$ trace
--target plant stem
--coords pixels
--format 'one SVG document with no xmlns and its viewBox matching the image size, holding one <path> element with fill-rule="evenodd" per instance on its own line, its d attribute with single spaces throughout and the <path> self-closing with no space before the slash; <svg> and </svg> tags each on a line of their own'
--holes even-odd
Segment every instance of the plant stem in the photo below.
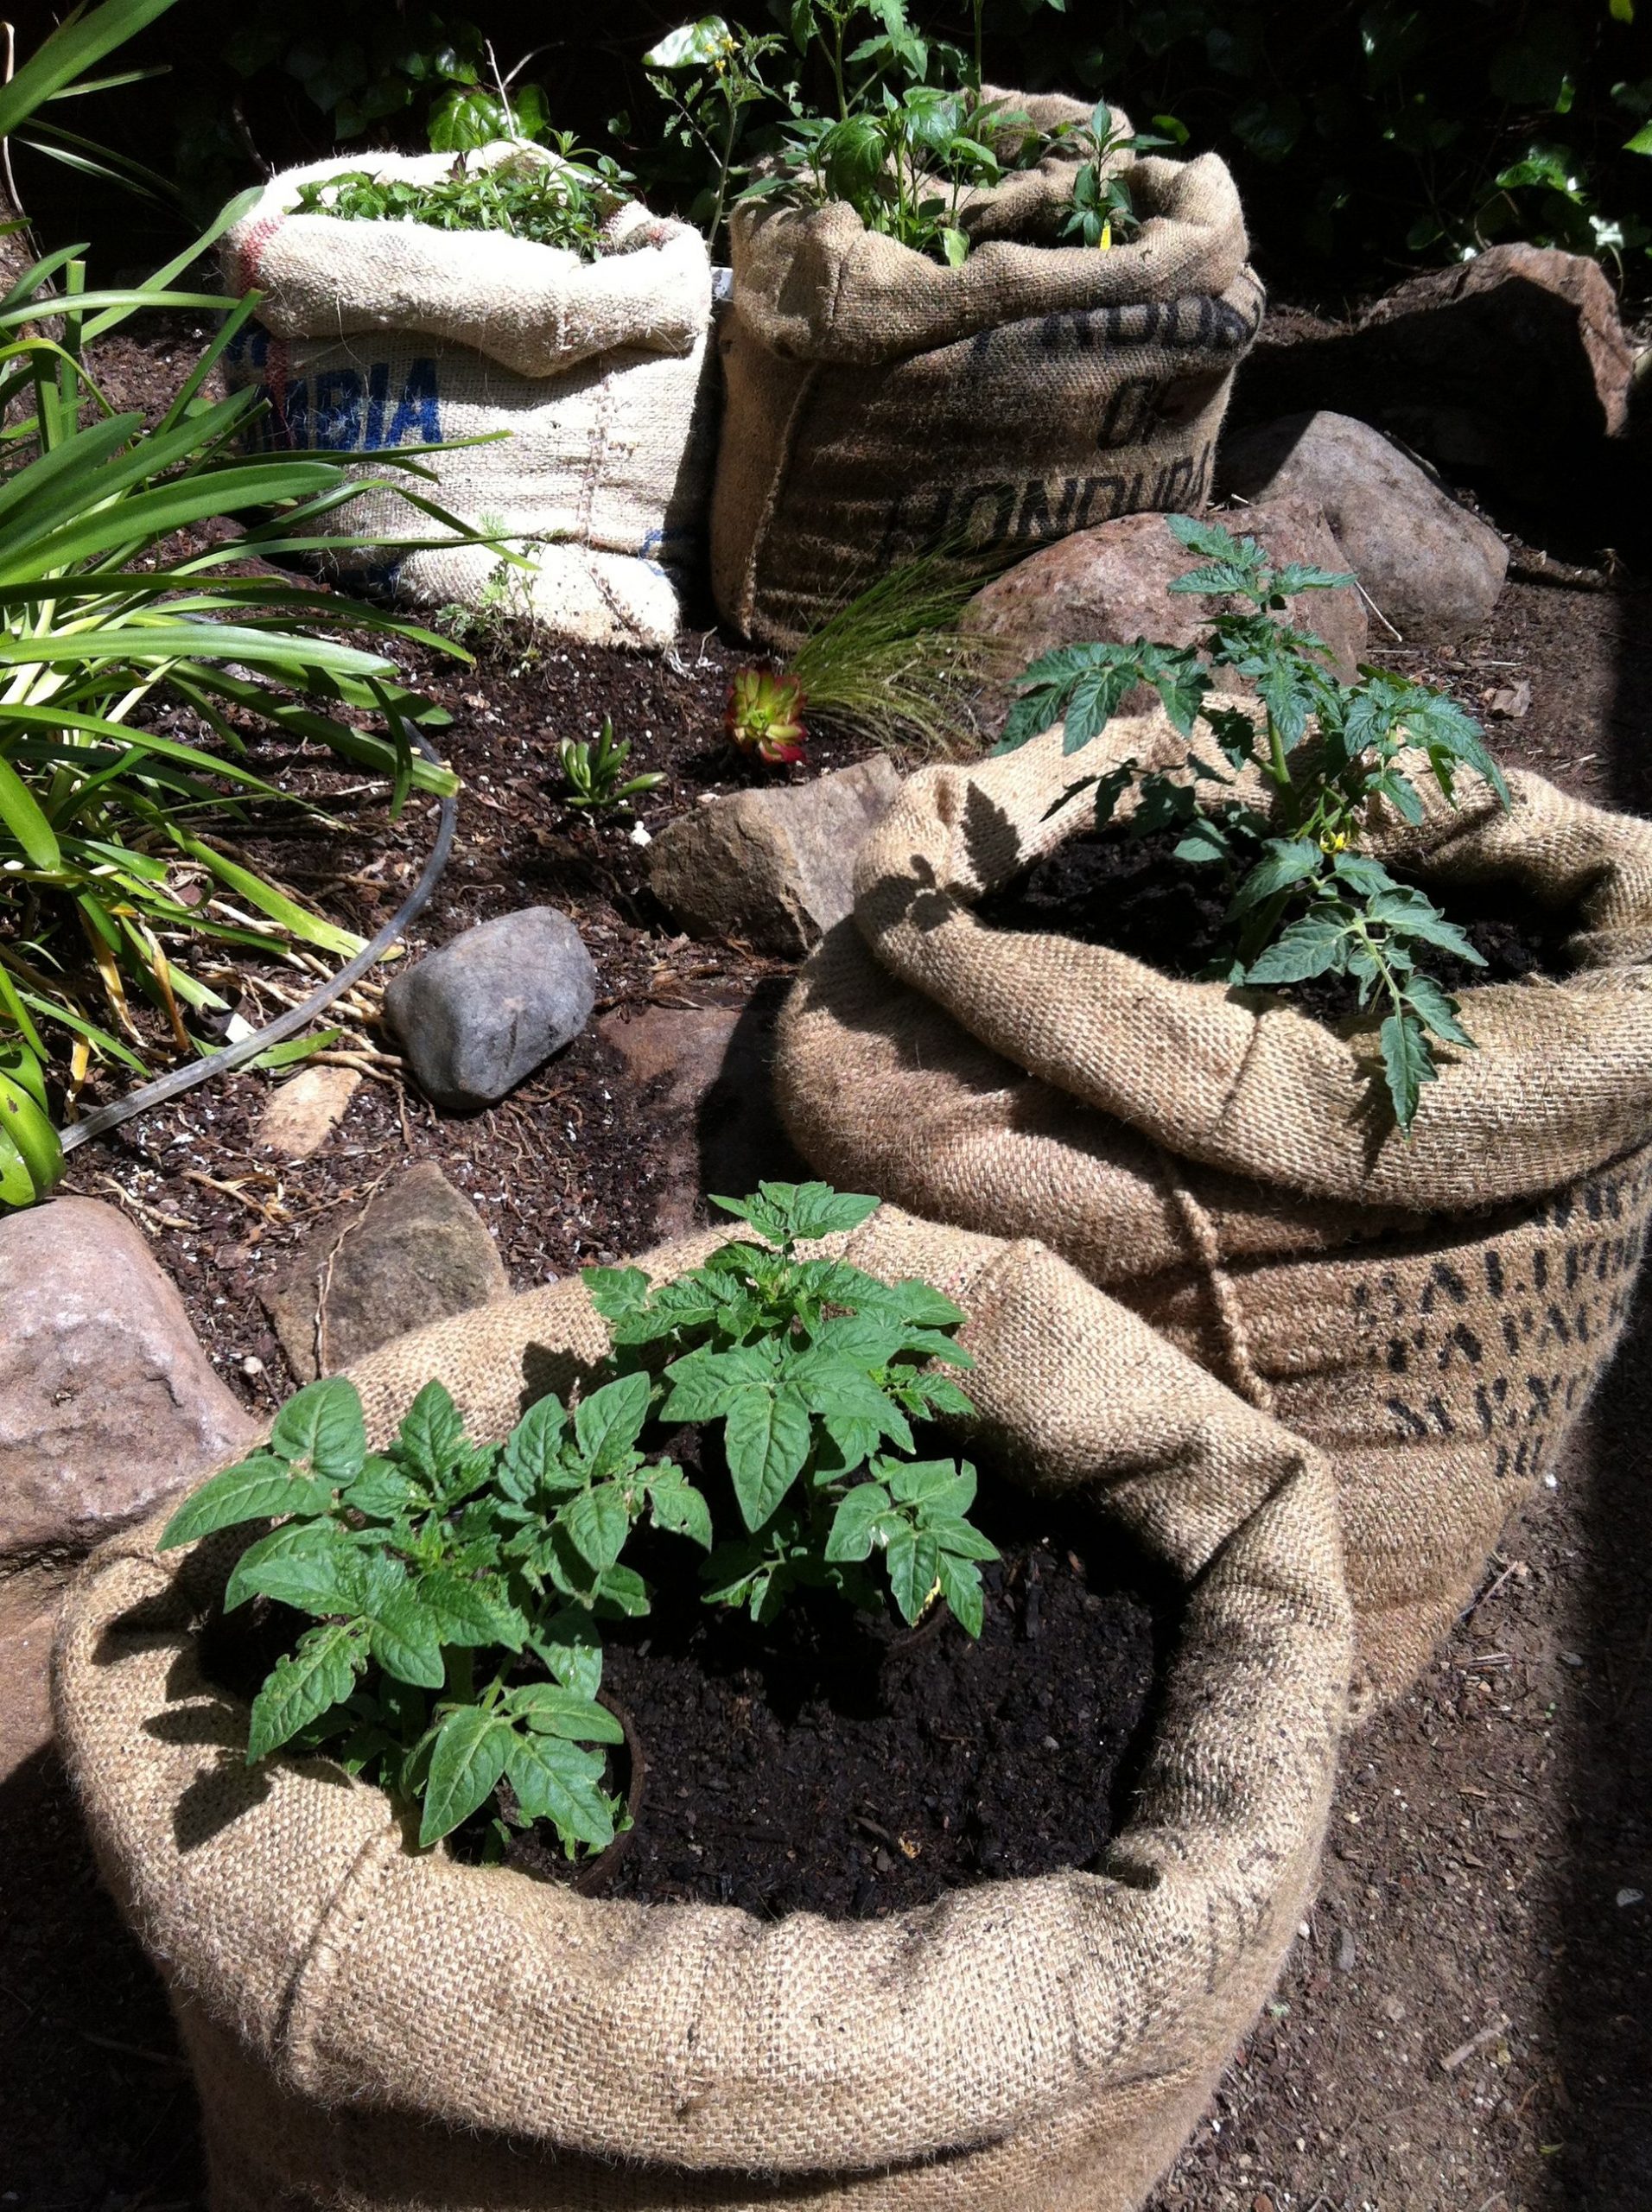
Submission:
<svg viewBox="0 0 1652 2212">
<path fill-rule="evenodd" d="M 714 251 L 722 226 L 732 156 L 738 121 L 738 109 L 731 99 L 728 107 L 728 122 L 719 162 L 716 194 L 708 239 L 708 251 Z"/>
</svg>

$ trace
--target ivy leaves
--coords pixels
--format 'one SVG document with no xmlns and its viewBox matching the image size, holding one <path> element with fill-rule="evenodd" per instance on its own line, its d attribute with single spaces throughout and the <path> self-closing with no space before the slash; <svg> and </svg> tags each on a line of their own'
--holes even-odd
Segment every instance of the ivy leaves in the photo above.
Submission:
<svg viewBox="0 0 1652 2212">
<path fill-rule="evenodd" d="M 1481 955 L 1418 887 L 1404 884 L 1357 846 L 1379 807 L 1415 827 L 1426 810 L 1413 771 L 1420 761 L 1446 802 L 1455 804 L 1458 774 L 1470 769 L 1507 805 L 1509 788 L 1475 721 L 1450 698 L 1396 673 L 1365 666 L 1352 686 L 1337 678 L 1322 641 L 1282 618 L 1288 601 L 1304 592 L 1351 585 L 1353 577 L 1299 563 L 1274 566 L 1256 540 L 1188 517 L 1168 517 L 1168 529 L 1200 564 L 1171 583 L 1170 591 L 1223 598 L 1201 649 L 1148 644 L 1081 643 L 1043 656 L 1024 672 L 998 751 L 1012 751 L 1060 721 L 1069 755 L 1094 741 L 1139 684 L 1156 691 L 1175 730 L 1187 739 L 1202 719 L 1231 770 L 1253 772 L 1270 795 L 1267 809 L 1199 786 L 1224 782 L 1221 770 L 1190 755 L 1176 770 L 1142 772 L 1133 757 L 1071 786 L 1064 798 L 1093 787 L 1097 824 L 1110 821 L 1127 793 L 1134 797 L 1127 827 L 1134 837 L 1176 830 L 1175 857 L 1187 866 L 1217 866 L 1227 880 L 1229 949 L 1207 972 L 1227 983 L 1280 988 L 1334 975 L 1354 981 L 1359 1006 L 1384 1005 L 1376 1035 L 1387 1095 L 1399 1128 L 1408 1136 L 1426 1085 L 1437 1079 L 1436 1044 L 1473 1049 L 1456 1001 L 1421 963 L 1433 951 L 1480 967 Z M 1242 678 L 1261 702 L 1261 715 L 1209 703 L 1216 671 Z"/>
</svg>

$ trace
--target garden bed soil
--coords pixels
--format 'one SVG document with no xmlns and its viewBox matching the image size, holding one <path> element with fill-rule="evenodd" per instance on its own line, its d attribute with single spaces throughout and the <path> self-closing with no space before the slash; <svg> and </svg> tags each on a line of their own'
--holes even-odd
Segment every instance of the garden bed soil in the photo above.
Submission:
<svg viewBox="0 0 1652 2212">
<path fill-rule="evenodd" d="M 1652 1300 L 1646 1297 L 1570 1458 L 1512 1526 L 1473 1605 L 1423 1680 L 1354 1741 L 1338 1789 L 1325 1886 L 1277 1993 L 1148 2212 L 1642 2212 L 1652 2200 L 1652 1629 L 1648 1608 L 1652 1508 L 1641 1441 L 1652 1429 Z M 412 936 L 415 949 L 535 898 L 572 913 L 598 959 L 607 1014 L 495 1109 L 465 1122 L 440 1120 L 410 1090 L 381 1028 L 352 1030 L 371 1070 L 327 1142 L 304 1163 L 274 1162 L 254 1139 L 272 1079 L 248 1072 L 215 1083 L 73 1154 L 67 1186 L 126 1206 L 175 1278 L 220 1374 L 266 1414 L 292 1386 L 258 1294 L 299 1236 L 411 1161 L 434 1159 L 483 1211 L 516 1288 L 640 1247 L 704 1211 L 704 1189 L 740 1189 L 789 1157 L 762 1097 L 763 1033 L 791 971 L 734 944 L 684 942 L 649 905 L 626 830 L 575 826 L 557 804 L 556 741 L 593 733 L 604 711 L 669 783 L 641 804 L 650 826 L 740 775 L 720 741 L 729 650 L 690 636 L 665 663 L 551 648 L 530 664 L 489 643 L 473 668 L 428 665 L 455 719 L 441 741 L 465 779 L 455 863 Z M 0 2203 L 14 2212 L 198 2212 L 203 2202 L 191 2094 L 160 1986 L 98 1885 L 55 1754 L 41 1751 L 0 1786 Z M 1478 715 L 1505 764 L 1532 767 L 1584 798 L 1652 813 L 1652 594 L 1596 552 L 1594 581 L 1545 581 L 1541 551 L 1515 543 L 1515 572 L 1485 632 L 1453 647 L 1373 646 L 1371 658 L 1443 686 Z M 345 919 L 384 918 L 427 849 L 431 813 L 418 804 L 406 817 L 245 840 Z M 728 1092 L 711 1109 L 666 1075 L 635 1081 L 612 1037 L 632 1021 L 701 1030 L 723 1018 L 735 1025 L 746 1170 L 722 1155 Z M 166 338 L 113 362 L 121 405 L 176 382 Z"/>
</svg>

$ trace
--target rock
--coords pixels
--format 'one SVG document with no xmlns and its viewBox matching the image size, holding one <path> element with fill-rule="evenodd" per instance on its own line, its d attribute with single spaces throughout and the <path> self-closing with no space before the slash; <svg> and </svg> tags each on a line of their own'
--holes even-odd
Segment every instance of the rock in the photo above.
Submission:
<svg viewBox="0 0 1652 2212">
<path fill-rule="evenodd" d="M 968 603 L 960 626 L 1013 645 L 1015 673 L 1040 655 L 1062 645 L 1090 641 L 1129 643 L 1139 638 L 1168 645 L 1193 645 L 1207 632 L 1209 601 L 1169 592 L 1169 584 L 1198 563 L 1172 537 L 1161 513 L 1134 513 L 1073 534 L 1035 553 L 988 584 Z M 1297 560 L 1337 570 L 1346 566 L 1315 500 L 1283 496 L 1236 512 L 1210 516 L 1237 535 L 1254 534 L 1276 564 Z M 1350 678 L 1368 644 L 1365 607 L 1352 589 L 1303 594 L 1290 603 L 1293 618 L 1331 645 L 1339 673 Z"/>
<path fill-rule="evenodd" d="M 648 849 L 650 887 L 677 924 L 694 935 L 735 938 L 764 952 L 797 958 L 851 910 L 853 858 L 866 834 L 887 810 L 901 781 L 892 762 L 880 755 L 802 785 L 748 790 L 715 798 L 670 823 Z"/>
<path fill-rule="evenodd" d="M 1628 425 L 1633 357 L 1610 280 L 1592 259 L 1522 244 L 1494 246 L 1469 261 L 1411 278 L 1369 308 L 1357 324 L 1337 324 L 1298 315 L 1268 318 L 1238 378 L 1229 424 L 1233 429 L 1289 413 L 1329 408 L 1388 429 L 1436 465 L 1491 480 L 1516 499 L 1539 496 L 1575 508 L 1581 495 L 1616 489 L 1610 442 L 1619 439 Z"/>
<path fill-rule="evenodd" d="M 343 1066 L 307 1066 L 276 1088 L 264 1109 L 256 1133 L 257 1144 L 296 1163 L 313 1156 L 341 1118 L 362 1079 L 355 1071 Z"/>
<path fill-rule="evenodd" d="M 384 1008 L 422 1091 L 440 1109 L 452 1112 L 475 1111 L 497 1101 L 584 1029 L 594 1004 L 598 980 L 594 964 L 573 922 L 553 908 L 531 907 L 474 926 L 397 976 L 386 988 Z"/>
<path fill-rule="evenodd" d="M 1236 436 L 1221 448 L 1218 477 L 1227 492 L 1269 502 L 1281 496 L 1311 501 L 1321 509 L 1349 567 L 1386 620 L 1407 641 L 1452 643 L 1484 626 L 1502 591 L 1509 561 L 1508 549 L 1496 531 L 1452 499 L 1378 430 L 1350 416 L 1324 411 L 1287 416 Z"/>
<path fill-rule="evenodd" d="M 209 1466 L 239 1452 L 259 1433 L 259 1426 L 219 1380 L 194 1334 L 180 1295 L 127 1216 L 111 1205 L 82 1197 L 64 1197 L 0 1221 L 0 1572 L 37 1560 L 61 1560 L 154 1510 Z"/>
<path fill-rule="evenodd" d="M 599 1034 L 621 1055 L 628 1077 L 639 1084 L 658 1084 L 661 1090 L 650 1118 L 660 1139 L 661 1175 L 651 1227 L 661 1239 L 686 1234 L 707 1220 L 706 1193 L 742 1196 L 764 1179 L 804 1179 L 808 1173 L 783 1132 L 773 1104 L 771 1076 L 773 1022 L 785 993 L 761 984 L 743 1007 L 618 1008 L 598 1023 Z"/>
<path fill-rule="evenodd" d="M 303 1382 L 339 1370 L 399 1334 L 508 1294 L 510 1284 L 491 1234 L 473 1205 L 429 1161 L 410 1167 L 342 1220 L 329 1216 L 302 1246 L 280 1279 L 264 1294 L 264 1304 L 294 1372 Z"/>
<path fill-rule="evenodd" d="M 35 1570 L 0 1578 L 0 1784 L 49 1741 L 52 1732 L 49 1688 L 49 1665 L 52 1641 L 66 1578 Z"/>
</svg>

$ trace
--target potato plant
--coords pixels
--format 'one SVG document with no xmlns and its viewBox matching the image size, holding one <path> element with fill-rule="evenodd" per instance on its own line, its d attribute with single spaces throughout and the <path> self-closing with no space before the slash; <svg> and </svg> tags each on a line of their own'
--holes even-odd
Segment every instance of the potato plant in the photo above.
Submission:
<svg viewBox="0 0 1652 2212">
<path fill-rule="evenodd" d="M 1060 721 L 1068 754 L 1094 741 L 1138 683 L 1156 690 L 1177 732 L 1190 739 L 1202 719 L 1231 772 L 1254 771 L 1264 804 L 1226 792 L 1234 778 L 1191 753 L 1175 771 L 1140 772 L 1134 756 L 1071 788 L 1095 788 L 1098 825 L 1134 790 L 1129 834 L 1179 831 L 1175 856 L 1188 866 L 1221 868 L 1228 886 L 1227 946 L 1210 975 L 1231 985 L 1286 986 L 1330 975 L 1351 978 L 1361 1006 L 1383 1008 L 1377 1042 L 1397 1126 L 1409 1135 L 1424 1085 L 1438 1078 L 1433 1039 L 1472 1050 L 1457 1001 L 1423 964 L 1433 951 L 1483 967 L 1483 957 L 1420 887 L 1398 881 L 1382 861 L 1361 849 L 1383 808 L 1414 826 L 1425 814 L 1414 772 L 1424 768 L 1452 804 L 1458 773 L 1472 770 L 1508 804 L 1508 786 L 1474 720 L 1440 691 L 1382 669 L 1363 665 L 1355 684 L 1338 680 L 1323 641 L 1286 619 L 1287 600 L 1306 592 L 1352 586 L 1352 576 L 1293 563 L 1275 569 L 1254 537 L 1237 540 L 1221 524 L 1167 517 L 1172 535 L 1202 563 L 1168 588 L 1221 601 L 1201 646 L 1097 643 L 1058 648 L 1026 670 L 998 750 L 1009 752 Z M 1208 703 L 1223 671 L 1250 681 L 1261 701 L 1260 715 Z"/>
<path fill-rule="evenodd" d="M 471 168 L 461 150 L 448 175 L 429 184 L 384 177 L 365 168 L 350 170 L 300 186 L 295 210 L 349 220 L 406 222 L 446 231 L 493 231 L 595 258 L 605 248 L 607 225 L 633 181 L 608 156 L 582 157 L 566 133 L 556 137 L 557 159 L 553 164 L 531 155 L 513 155 L 487 168 Z"/>
<path fill-rule="evenodd" d="M 921 1281 L 886 1285 L 844 1262 L 799 1252 L 798 1244 L 863 1221 L 878 1202 L 811 1185 L 764 1184 L 752 1200 L 719 1200 L 748 1230 L 683 1277 L 655 1287 L 639 1268 L 587 1270 L 587 1283 L 615 1339 L 608 1375 L 569 1407 L 547 1394 L 500 1443 L 475 1443 L 442 1382 L 426 1383 L 383 1452 L 370 1451 L 359 1393 L 342 1377 L 312 1384 L 283 1408 L 264 1448 L 207 1480 L 175 1513 L 160 1541 L 165 1549 L 247 1524 L 269 1524 L 238 1557 L 223 1592 L 226 1614 L 260 1597 L 311 1616 L 254 1698 L 246 1757 L 254 1764 L 286 1745 L 326 1751 L 416 1815 L 418 1845 L 429 1847 L 497 1799 L 489 1847 L 498 1856 L 510 1824 L 550 1823 L 569 1857 L 607 1847 L 626 1815 L 605 1785 L 607 1746 L 623 1741 L 622 1724 L 600 1700 L 603 1622 L 647 1614 L 651 1590 L 621 1554 L 641 1521 L 706 1552 L 704 1598 L 771 1623 L 797 1588 L 834 1590 L 860 1606 L 881 1606 L 875 1564 L 905 1622 L 944 1603 L 972 1636 L 982 1627 L 980 1563 L 998 1554 L 968 1518 L 976 1487 L 973 1468 L 918 1456 L 912 1421 L 972 1409 L 947 1369 L 971 1364 L 955 1338 L 963 1312 Z M 740 1527 L 718 1541 L 707 1493 L 645 1436 L 683 1423 L 719 1429 Z"/>
</svg>

